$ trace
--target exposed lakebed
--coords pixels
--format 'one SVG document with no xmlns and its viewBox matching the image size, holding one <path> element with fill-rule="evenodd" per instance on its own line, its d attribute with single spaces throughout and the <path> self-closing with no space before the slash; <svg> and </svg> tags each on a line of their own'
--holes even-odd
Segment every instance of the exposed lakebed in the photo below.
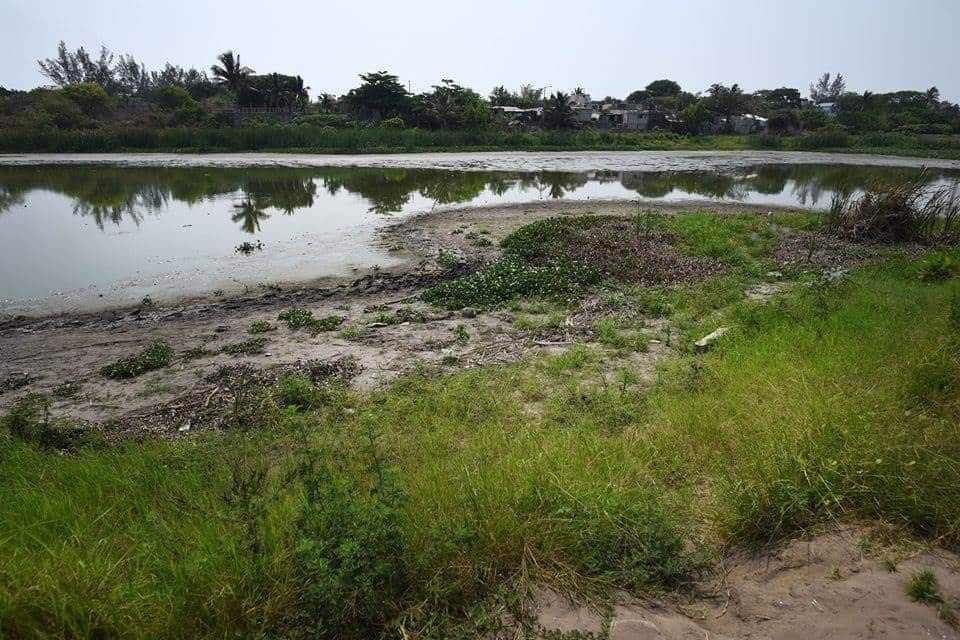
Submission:
<svg viewBox="0 0 960 640">
<path fill-rule="evenodd" d="M 0 223 L 0 315 L 52 313 L 128 304 L 149 296 L 156 301 L 220 291 L 229 292 L 275 283 L 347 277 L 400 264 L 411 256 L 393 250 L 377 233 L 382 226 L 415 213 L 468 206 L 475 207 L 560 199 L 578 200 L 709 201 L 823 209 L 835 194 L 857 193 L 872 182 L 921 176 L 920 161 L 859 157 L 863 164 L 843 164 L 851 158 L 762 154 L 669 154 L 651 152 L 628 154 L 442 154 L 380 157 L 242 156 L 15 156 L 0 158 Z M 947 162 L 921 173 L 931 183 L 956 182 L 960 173 Z M 322 161 L 341 166 L 307 166 Z"/>
</svg>

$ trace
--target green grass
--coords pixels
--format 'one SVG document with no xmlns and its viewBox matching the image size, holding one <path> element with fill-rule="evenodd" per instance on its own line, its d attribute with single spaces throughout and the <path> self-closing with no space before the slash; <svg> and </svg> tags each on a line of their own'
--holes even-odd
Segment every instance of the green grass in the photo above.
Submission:
<svg viewBox="0 0 960 640">
<path fill-rule="evenodd" d="M 684 588 L 704 563 L 723 549 L 780 539 L 828 521 L 880 521 L 944 544 L 960 544 L 960 446 L 955 433 L 960 417 L 960 396 L 930 379 L 960 379 L 960 280 L 920 281 L 917 262 L 900 261 L 860 271 L 834 288 L 801 287 L 762 306 L 728 300 L 720 311 L 740 320 L 721 345 L 705 356 L 680 356 L 663 367 L 652 390 L 643 388 L 636 373 L 621 365 L 615 380 L 604 379 L 606 351 L 578 346 L 558 355 L 446 374 L 427 368 L 366 396 L 292 376 L 266 392 L 276 410 L 263 413 L 259 430 L 101 448 L 82 447 L 71 455 L 51 452 L 19 435 L 42 414 L 36 409 L 0 434 L 0 633 L 17 638 L 70 637 L 368 637 L 405 631 L 446 638 L 448 627 L 505 586 L 544 582 L 581 593 L 602 594 L 614 587 L 645 594 Z M 681 296 L 710 298 L 711 290 L 693 287 L 671 300 L 671 314 L 695 305 Z M 692 240 L 736 264 L 753 252 Z"/>
<path fill-rule="evenodd" d="M 905 585 L 905 592 L 911 600 L 928 604 L 938 604 L 944 601 L 940 590 L 938 581 L 934 573 L 928 570 L 923 570 L 915 573 L 908 579 Z"/>
</svg>

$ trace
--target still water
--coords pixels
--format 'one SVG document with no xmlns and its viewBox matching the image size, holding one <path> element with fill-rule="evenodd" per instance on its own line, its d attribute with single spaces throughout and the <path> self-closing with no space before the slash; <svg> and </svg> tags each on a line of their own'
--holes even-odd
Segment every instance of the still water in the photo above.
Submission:
<svg viewBox="0 0 960 640">
<path fill-rule="evenodd" d="M 412 213 L 461 206 L 478 206 L 555 199 L 711 200 L 815 208 L 827 207 L 835 193 L 856 193 L 873 181 L 911 178 L 922 174 L 916 167 L 797 164 L 762 165 L 705 170 L 661 171 L 516 172 L 483 170 L 469 171 L 420 168 L 298 167 L 168 167 L 71 164 L 0 166 L 0 315 L 72 311 L 134 302 L 148 295 L 160 301 L 215 291 L 234 291 L 262 284 L 347 276 L 374 266 L 393 266 L 399 260 L 377 242 L 377 227 Z M 930 183 L 956 182 L 960 173 L 946 168 L 923 171 Z M 261 243 L 263 248 L 245 256 L 235 250 L 242 242 Z"/>
</svg>

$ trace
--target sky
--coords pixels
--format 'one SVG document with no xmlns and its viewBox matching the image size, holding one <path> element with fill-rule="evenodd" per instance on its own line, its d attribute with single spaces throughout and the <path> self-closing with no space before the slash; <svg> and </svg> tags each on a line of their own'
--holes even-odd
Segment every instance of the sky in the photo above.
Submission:
<svg viewBox="0 0 960 640">
<path fill-rule="evenodd" d="M 595 98 L 622 97 L 658 78 L 671 78 L 695 94 L 716 82 L 737 83 L 746 91 L 783 86 L 798 87 L 805 96 L 810 83 L 823 72 L 842 72 L 851 91 L 940 88 L 942 98 L 960 102 L 960 0 L 608 0 L 601 2 L 557 0 L 458 2 L 433 0 L 269 1 L 137 0 L 0 0 L 0 87 L 25 89 L 49 83 L 38 71 L 36 59 L 55 56 L 58 40 L 96 52 L 102 43 L 117 53 L 131 53 L 153 69 L 168 63 L 205 69 L 227 48 L 239 52 L 243 63 L 262 73 L 274 71 L 302 75 L 314 96 L 323 92 L 342 94 L 359 83 L 357 74 L 388 69 L 418 93 L 448 77 L 485 95 L 497 84 L 516 90 L 522 83 L 567 92 L 580 85 Z"/>
</svg>

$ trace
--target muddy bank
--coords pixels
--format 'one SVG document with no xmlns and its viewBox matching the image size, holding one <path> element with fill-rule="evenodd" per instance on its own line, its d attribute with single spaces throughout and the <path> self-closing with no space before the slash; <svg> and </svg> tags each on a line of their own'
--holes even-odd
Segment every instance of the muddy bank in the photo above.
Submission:
<svg viewBox="0 0 960 640">
<path fill-rule="evenodd" d="M 553 202 L 450 211 L 403 220 L 382 230 L 381 243 L 401 245 L 406 259 L 402 268 L 375 272 L 334 286 L 274 287 L 254 294 L 228 298 L 205 298 L 174 305 L 148 305 L 97 312 L 38 318 L 16 318 L 0 324 L 0 410 L 5 410 L 29 392 L 51 395 L 54 413 L 128 433 L 177 434 L 188 421 L 191 429 L 220 428 L 215 409 L 229 404 L 240 387 L 272 381 L 280 372 L 310 370 L 339 362 L 358 388 L 372 388 L 423 365 L 451 369 L 501 362 L 513 362 L 529 354 L 566 348 L 574 342 L 595 343 L 594 322 L 611 311 L 597 298 L 588 297 L 556 319 L 550 310 L 524 311 L 526 324 L 519 324 L 517 309 L 447 311 L 424 303 L 418 296 L 430 285 L 457 277 L 499 257 L 498 241 L 517 228 L 543 218 L 573 214 L 634 215 L 637 203 Z M 871 250 L 823 239 L 810 255 L 805 234 L 784 228 L 776 259 L 786 263 L 804 258 L 812 269 L 854 264 L 871 256 Z M 130 380 L 109 380 L 98 374 L 100 367 L 137 352 L 159 336 L 176 350 L 172 365 Z M 634 320 L 650 342 L 648 351 L 629 355 L 630 363 L 652 381 L 655 364 L 672 352 L 664 342 L 665 320 L 639 317 Z M 287 328 L 277 316 L 294 307 L 309 309 L 316 318 L 336 318 L 330 330 L 315 333 Z M 743 294 L 763 298 L 777 291 L 777 285 L 768 283 Z M 657 208 L 666 212 L 696 209 L 690 202 Z M 711 210 L 743 211 L 743 205 L 710 205 Z M 459 265 L 446 264 L 440 255 L 458 255 Z M 261 333 L 250 333 L 255 322 L 269 329 Z M 699 278 L 716 271 L 705 262 Z"/>
<path fill-rule="evenodd" d="M 362 155 L 337 155 L 282 153 L 177 154 L 165 153 L 19 154 L 0 154 L 0 164 L 16 165 L 71 164 L 111 164 L 121 166 L 218 167 L 306 167 L 329 166 L 333 167 L 426 168 L 465 171 L 553 171 L 576 172 L 600 170 L 625 171 L 671 171 L 724 170 L 747 167 L 759 164 L 839 164 L 960 169 L 960 161 L 911 157 L 811 152 L 754 151 L 576 151 L 572 152 L 510 152 L 378 154 Z"/>
</svg>

